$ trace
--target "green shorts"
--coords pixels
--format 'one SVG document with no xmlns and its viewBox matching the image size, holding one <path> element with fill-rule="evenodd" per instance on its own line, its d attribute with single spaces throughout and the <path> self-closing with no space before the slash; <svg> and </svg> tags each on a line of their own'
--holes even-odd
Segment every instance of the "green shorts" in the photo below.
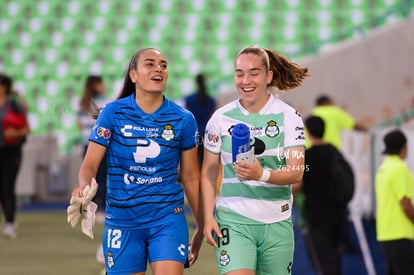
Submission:
<svg viewBox="0 0 414 275">
<path fill-rule="evenodd" d="M 221 274 L 240 269 L 246 269 L 255 270 L 257 275 L 274 275 L 291 274 L 294 250 L 294 235 L 292 221 L 289 219 L 287 220 L 271 224 L 261 224 L 257 225 L 241 224 L 219 224 L 223 237 L 219 239 L 217 243 L 219 247 L 215 249 L 216 259 L 216 263 Z"/>
</svg>

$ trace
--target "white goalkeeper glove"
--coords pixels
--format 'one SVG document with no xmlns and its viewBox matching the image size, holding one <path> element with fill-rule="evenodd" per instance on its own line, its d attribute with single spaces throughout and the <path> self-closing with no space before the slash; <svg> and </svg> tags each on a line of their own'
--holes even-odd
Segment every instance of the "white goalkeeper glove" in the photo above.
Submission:
<svg viewBox="0 0 414 275">
<path fill-rule="evenodd" d="M 92 239 L 94 238 L 93 232 L 93 228 L 95 221 L 95 214 L 97 207 L 96 203 L 91 201 L 96 194 L 98 185 L 95 179 L 96 178 L 92 178 L 90 185 L 86 185 L 83 191 L 82 197 L 78 197 L 74 196 L 71 197 L 70 204 L 67 209 L 67 220 L 69 224 L 74 228 L 82 217 L 81 226 L 82 232 Z"/>
</svg>

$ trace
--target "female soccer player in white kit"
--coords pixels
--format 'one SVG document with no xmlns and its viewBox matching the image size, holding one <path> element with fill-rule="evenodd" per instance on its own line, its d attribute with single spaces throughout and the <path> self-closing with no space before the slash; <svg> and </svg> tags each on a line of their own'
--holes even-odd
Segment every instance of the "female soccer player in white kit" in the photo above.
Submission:
<svg viewBox="0 0 414 275">
<path fill-rule="evenodd" d="M 255 46 L 251 46 L 241 50 L 236 59 L 235 66 L 234 82 L 240 97 L 217 110 L 207 124 L 204 139 L 205 152 L 202 168 L 202 191 L 205 217 L 204 234 L 208 243 L 216 247 L 216 263 L 221 274 L 242 275 L 264 274 L 268 275 L 291 274 L 294 246 L 293 228 L 291 218 L 292 199 L 291 184 L 301 181 L 304 169 L 304 128 L 302 120 L 297 111 L 274 95 L 275 89 L 288 90 L 299 86 L 304 78 L 308 76 L 307 70 L 271 50 Z M 243 161 L 232 162 L 231 130 L 237 123 L 244 123 L 249 127 L 251 144 L 254 148 L 254 163 Z M 222 164 L 222 180 L 216 201 L 216 184 L 220 163 Z"/>
</svg>

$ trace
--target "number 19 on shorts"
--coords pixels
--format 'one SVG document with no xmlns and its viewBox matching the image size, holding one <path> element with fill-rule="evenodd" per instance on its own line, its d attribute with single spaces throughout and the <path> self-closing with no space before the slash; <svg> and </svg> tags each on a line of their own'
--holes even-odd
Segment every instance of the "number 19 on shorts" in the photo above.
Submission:
<svg viewBox="0 0 414 275">
<path fill-rule="evenodd" d="M 223 228 L 221 229 L 222 237 L 220 238 L 216 237 L 218 246 L 219 247 L 223 245 L 228 245 L 230 242 L 230 238 L 229 229 L 227 228 Z"/>
</svg>

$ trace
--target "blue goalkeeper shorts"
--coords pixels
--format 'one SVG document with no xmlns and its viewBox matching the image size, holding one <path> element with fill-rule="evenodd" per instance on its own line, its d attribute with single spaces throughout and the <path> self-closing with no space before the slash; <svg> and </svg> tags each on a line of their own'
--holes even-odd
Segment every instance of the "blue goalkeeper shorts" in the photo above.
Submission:
<svg viewBox="0 0 414 275">
<path fill-rule="evenodd" d="M 189 232 L 184 212 L 180 214 L 173 214 L 163 218 L 163 224 L 149 228 L 139 229 L 128 229 L 105 225 L 103 235 L 103 246 L 107 275 L 116 274 L 128 274 L 146 271 L 148 263 L 167 260 L 180 262 L 185 264 L 188 255 Z"/>
</svg>

